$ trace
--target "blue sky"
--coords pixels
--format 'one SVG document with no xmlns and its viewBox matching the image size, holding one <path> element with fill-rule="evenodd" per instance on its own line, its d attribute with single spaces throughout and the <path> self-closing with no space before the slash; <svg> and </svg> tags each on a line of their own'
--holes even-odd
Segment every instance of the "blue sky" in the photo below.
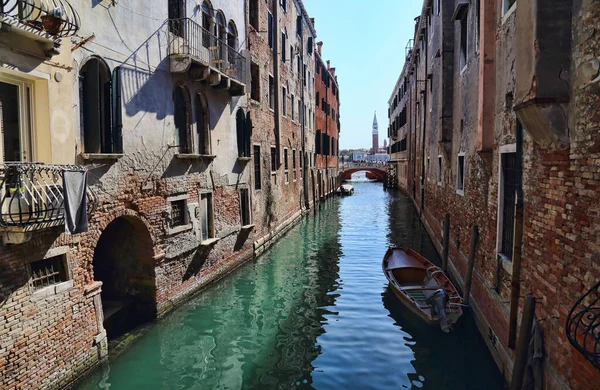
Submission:
<svg viewBox="0 0 600 390">
<path fill-rule="evenodd" d="M 377 111 L 380 144 L 383 145 L 383 139 L 387 137 L 387 101 L 404 64 L 404 48 L 409 39 L 413 38 L 414 26 L 414 18 L 421 14 L 422 0 L 302 0 L 310 16 L 314 18 L 318 41 L 323 41 L 322 56 L 324 60 L 331 60 L 331 66 L 336 68 L 336 73 L 340 87 L 341 106 L 340 110 L 341 124 L 340 149 L 355 148 L 367 148 L 371 146 L 371 129 L 373 118 L 373 110 Z"/>
</svg>

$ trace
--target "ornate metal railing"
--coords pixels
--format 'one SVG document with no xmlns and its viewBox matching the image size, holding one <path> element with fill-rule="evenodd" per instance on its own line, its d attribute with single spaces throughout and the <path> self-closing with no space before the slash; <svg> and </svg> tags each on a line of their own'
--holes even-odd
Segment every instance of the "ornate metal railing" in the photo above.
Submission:
<svg viewBox="0 0 600 390">
<path fill-rule="evenodd" d="M 16 162 L 14 163 L 4 163 L 0 165 L 0 176 L 2 183 L 0 190 L 0 226 L 7 227 L 41 227 L 57 225 L 64 223 L 63 171 L 68 170 L 80 170 L 81 167 L 70 165 L 48 165 L 41 163 L 26 163 Z M 88 213 L 93 211 L 97 203 L 96 195 L 88 186 L 86 189 Z"/>
<path fill-rule="evenodd" d="M 600 280 L 585 294 L 577 301 L 570 311 L 566 323 L 566 333 L 568 338 L 572 345 L 592 363 L 596 368 L 600 370 Z"/>
<path fill-rule="evenodd" d="M 170 33 L 169 52 L 170 55 L 187 55 L 218 70 L 224 74 L 244 84 L 244 79 L 246 63 L 245 57 L 226 43 L 192 20 L 187 18 L 180 19 L 170 19 L 168 24 Z"/>
<path fill-rule="evenodd" d="M 65 0 L 0 0 L 0 17 L 4 23 L 13 24 L 18 24 L 59 37 L 66 37 L 74 35 L 79 30 L 80 24 L 80 19 L 74 8 Z"/>
</svg>

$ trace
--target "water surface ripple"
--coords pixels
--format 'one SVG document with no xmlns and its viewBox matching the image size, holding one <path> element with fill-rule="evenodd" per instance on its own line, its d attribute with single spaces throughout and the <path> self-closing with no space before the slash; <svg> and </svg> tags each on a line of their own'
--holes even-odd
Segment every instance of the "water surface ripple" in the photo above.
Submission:
<svg viewBox="0 0 600 390">
<path fill-rule="evenodd" d="M 449 336 L 436 329 L 427 327 L 401 306 L 387 287 L 387 282 L 381 270 L 381 259 L 389 244 L 412 247 L 434 261 L 439 261 L 429 238 L 420 225 L 410 199 L 399 193 L 383 191 L 380 183 L 354 182 L 355 194 L 349 197 L 331 199 L 319 206 L 319 212 L 303 220 L 265 254 L 214 285 L 157 323 L 145 328 L 142 335 L 126 349 L 93 372 L 77 386 L 81 389 L 280 389 L 293 388 L 340 389 L 391 389 L 414 388 L 437 389 L 502 389 L 502 380 L 471 318 L 465 315 Z"/>
</svg>

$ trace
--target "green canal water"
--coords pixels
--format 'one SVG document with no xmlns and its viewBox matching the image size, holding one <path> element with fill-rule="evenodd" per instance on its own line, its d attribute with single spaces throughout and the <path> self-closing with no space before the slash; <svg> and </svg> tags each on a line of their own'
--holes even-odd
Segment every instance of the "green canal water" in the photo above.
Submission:
<svg viewBox="0 0 600 390">
<path fill-rule="evenodd" d="M 471 317 L 465 314 L 450 335 L 426 326 L 401 306 L 389 289 L 381 268 L 381 259 L 389 244 L 412 247 L 434 261 L 439 261 L 430 239 L 421 227 L 411 201 L 400 193 L 384 191 L 380 183 L 354 182 L 354 196 L 331 199 L 319 206 L 319 212 L 304 219 L 264 255 L 240 268 L 227 278 L 216 283 L 157 323 L 145 327 L 133 342 L 78 384 L 78 389 L 306 389 L 502 389 L 503 381 Z"/>
</svg>

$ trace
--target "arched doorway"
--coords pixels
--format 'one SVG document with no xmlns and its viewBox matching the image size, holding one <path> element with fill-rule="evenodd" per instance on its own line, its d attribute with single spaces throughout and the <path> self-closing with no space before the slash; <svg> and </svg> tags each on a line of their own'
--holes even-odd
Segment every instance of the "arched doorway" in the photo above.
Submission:
<svg viewBox="0 0 600 390">
<path fill-rule="evenodd" d="M 113 339 L 129 331 L 138 325 L 155 317 L 156 313 L 156 292 L 154 267 L 152 262 L 153 254 L 152 240 L 146 226 L 138 218 L 131 216 L 121 216 L 112 221 L 103 231 L 94 250 L 93 263 L 94 280 L 103 282 L 101 294 L 104 318 L 104 325 L 109 339 Z"/>
</svg>

